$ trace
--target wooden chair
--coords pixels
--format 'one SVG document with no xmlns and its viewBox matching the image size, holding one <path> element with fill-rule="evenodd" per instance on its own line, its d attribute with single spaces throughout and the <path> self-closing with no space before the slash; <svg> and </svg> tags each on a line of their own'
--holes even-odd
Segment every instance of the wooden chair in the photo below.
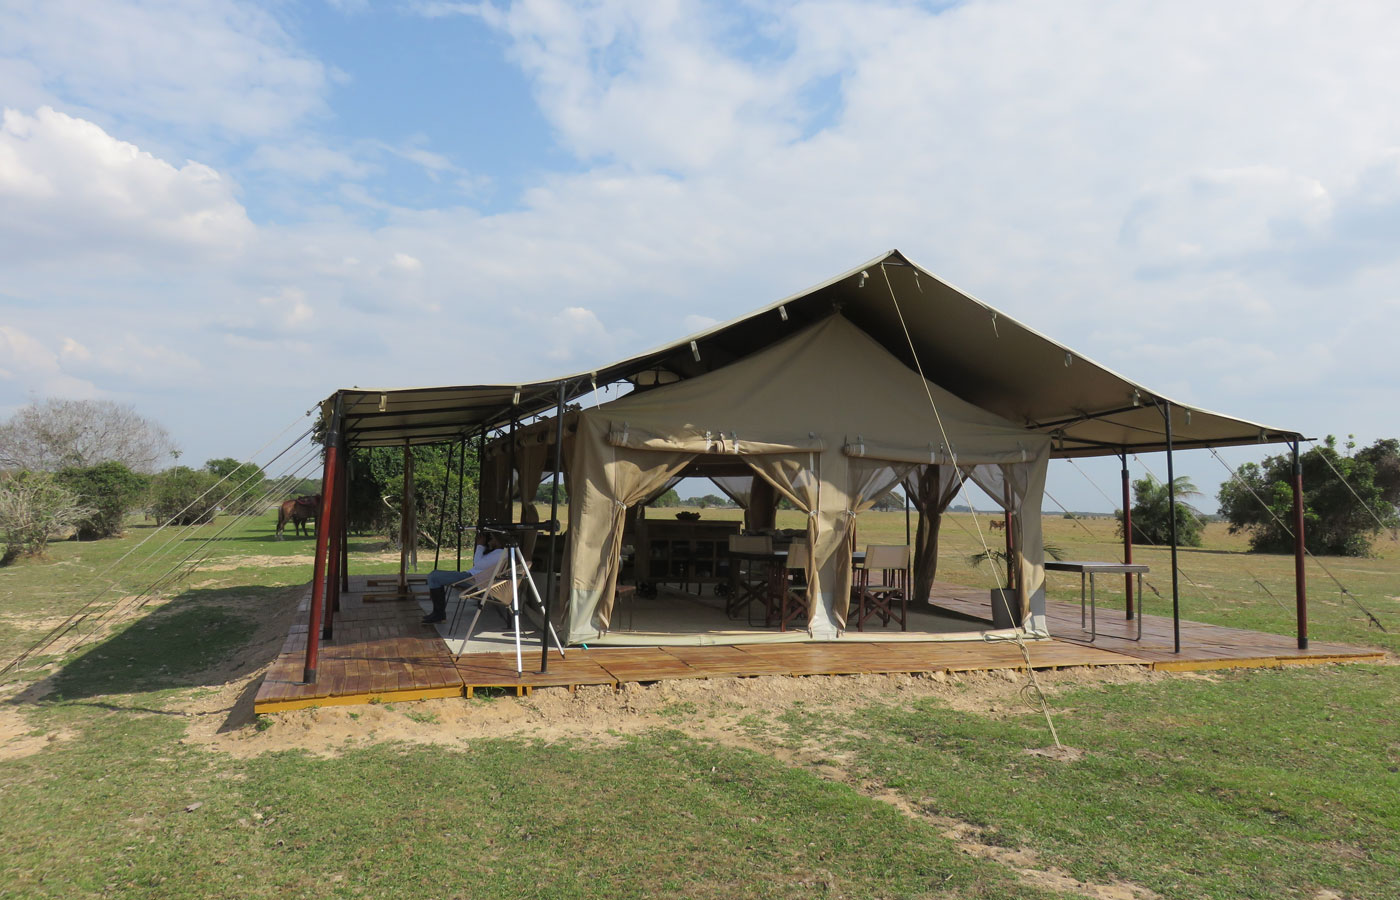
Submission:
<svg viewBox="0 0 1400 900">
<path fill-rule="evenodd" d="M 808 612 L 808 587 L 807 574 L 810 558 L 810 549 L 806 542 L 793 541 L 789 549 L 785 567 L 776 570 L 773 587 L 769 594 L 769 600 L 766 622 L 770 626 L 776 623 L 782 631 L 786 631 L 788 624 L 801 618 L 804 623 Z"/>
<path fill-rule="evenodd" d="M 735 535 L 728 536 L 728 544 L 731 557 L 729 565 L 730 591 L 725 604 L 725 612 L 728 618 L 736 618 L 742 613 L 747 613 L 750 625 L 755 624 L 752 617 L 752 608 L 755 602 L 767 607 L 766 599 L 771 590 L 773 559 L 755 559 L 757 555 L 773 556 L 773 537 L 766 535 Z M 745 554 L 741 558 L 731 554 Z"/>
<path fill-rule="evenodd" d="M 879 617 L 883 626 L 888 626 L 891 620 L 898 620 L 902 631 L 907 631 L 907 606 L 909 567 L 909 547 L 895 545 L 871 545 L 867 547 L 864 567 L 857 572 L 857 582 L 853 592 L 854 613 L 850 618 L 856 629 L 863 631 L 865 622 L 873 615 Z"/>
</svg>

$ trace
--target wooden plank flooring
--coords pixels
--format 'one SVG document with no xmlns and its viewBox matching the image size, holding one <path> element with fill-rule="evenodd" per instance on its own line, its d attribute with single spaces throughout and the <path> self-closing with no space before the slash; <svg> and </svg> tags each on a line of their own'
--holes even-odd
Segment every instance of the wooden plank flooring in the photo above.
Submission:
<svg viewBox="0 0 1400 900">
<path fill-rule="evenodd" d="M 434 628 L 420 624 L 421 608 L 412 601 L 362 603 L 365 578 L 352 578 L 352 591 L 343 597 L 332 640 L 322 642 L 316 684 L 302 684 L 310 591 L 303 598 L 299 616 L 259 689 L 254 706 L 259 713 L 326 705 L 355 704 L 473 695 L 479 689 L 504 689 L 528 695 L 535 687 L 605 685 L 684 678 L 722 679 L 771 675 L 797 676 L 872 673 L 923 673 L 1025 668 L 1021 647 L 1005 641 L 858 641 L 682 647 L 568 648 L 564 657 L 551 650 L 547 672 L 541 674 L 539 645 L 525 648 L 523 674 L 516 675 L 514 652 L 466 654 L 455 661 Z M 1170 618 L 1145 616 L 1143 642 L 1130 641 L 1136 627 L 1107 606 L 1099 609 L 1099 637 L 1091 643 L 1079 626 L 1079 605 L 1050 601 L 1047 613 L 1054 639 L 1026 643 L 1032 668 L 1135 665 L 1169 669 L 1268 666 L 1381 658 L 1377 651 L 1315 642 L 1308 651 L 1299 651 L 1293 638 L 1182 621 L 1182 654 L 1173 654 Z M 990 616 L 989 602 L 984 590 L 940 583 L 935 586 L 936 605 L 972 620 Z"/>
</svg>

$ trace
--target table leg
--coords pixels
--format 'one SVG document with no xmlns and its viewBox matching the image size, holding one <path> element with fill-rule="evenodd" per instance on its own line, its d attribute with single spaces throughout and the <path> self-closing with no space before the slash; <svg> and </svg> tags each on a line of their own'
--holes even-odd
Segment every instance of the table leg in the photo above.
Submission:
<svg viewBox="0 0 1400 900">
<path fill-rule="evenodd" d="M 1141 641 L 1142 633 L 1143 605 L 1145 601 L 1143 591 L 1143 574 L 1138 571 L 1137 576 L 1138 589 L 1137 594 L 1137 607 L 1136 611 L 1137 625 L 1137 640 Z"/>
<path fill-rule="evenodd" d="M 1090 642 L 1096 641 L 1096 595 L 1095 576 L 1092 572 L 1088 574 L 1089 588 L 1089 605 L 1090 611 L 1091 637 Z"/>
</svg>

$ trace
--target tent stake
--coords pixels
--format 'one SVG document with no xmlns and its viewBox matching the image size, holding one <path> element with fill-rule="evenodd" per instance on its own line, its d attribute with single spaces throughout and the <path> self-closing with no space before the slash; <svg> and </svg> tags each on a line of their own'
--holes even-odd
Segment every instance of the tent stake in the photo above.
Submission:
<svg viewBox="0 0 1400 900">
<path fill-rule="evenodd" d="M 1299 650 L 1307 650 L 1309 645 L 1307 599 L 1305 564 L 1304 513 L 1304 500 L 1302 478 L 1302 469 L 1299 451 L 1299 442 L 1295 440 L 1291 442 L 1293 460 L 1292 482 L 1295 549 L 1295 586 L 1297 629 L 1297 642 Z"/>
</svg>

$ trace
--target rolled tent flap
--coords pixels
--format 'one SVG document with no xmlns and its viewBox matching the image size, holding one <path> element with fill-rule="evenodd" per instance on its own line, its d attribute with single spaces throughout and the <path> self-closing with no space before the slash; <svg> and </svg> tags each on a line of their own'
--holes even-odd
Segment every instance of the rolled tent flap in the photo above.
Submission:
<svg viewBox="0 0 1400 900">
<path fill-rule="evenodd" d="M 627 508 L 653 495 L 694 458 L 694 454 L 631 449 L 612 445 L 605 439 L 610 423 L 594 414 L 582 414 L 570 474 L 577 491 L 570 497 L 570 554 L 567 581 L 571 588 L 567 638 L 572 644 L 592 640 L 608 629 L 617 585 L 626 512 Z"/>
<path fill-rule="evenodd" d="M 809 555 L 809 568 L 807 573 L 808 625 L 812 627 L 818 599 L 821 595 L 822 584 L 834 576 L 834 572 L 823 572 L 822 562 L 830 555 L 822 541 L 823 536 L 831 532 L 830 521 L 823 522 L 821 506 L 821 489 L 820 454 L 816 453 L 758 455 L 744 458 L 754 470 L 807 516 L 807 542 L 812 551 Z"/>
<path fill-rule="evenodd" d="M 919 512 L 918 524 L 914 537 L 914 547 L 912 599 L 922 602 L 929 598 L 936 575 L 938 559 L 938 544 L 942 515 L 961 490 L 962 482 L 952 465 L 929 465 L 917 467 L 911 471 L 905 482 L 905 488 L 912 503 Z"/>
<path fill-rule="evenodd" d="M 911 463 L 847 457 L 847 496 L 848 504 L 837 521 L 838 540 L 840 544 L 835 557 L 837 577 L 833 599 L 833 616 L 839 627 L 844 628 L 851 594 L 851 561 L 855 546 L 856 533 L 853 526 L 857 515 L 867 510 L 903 480 L 915 466 Z"/>
</svg>

